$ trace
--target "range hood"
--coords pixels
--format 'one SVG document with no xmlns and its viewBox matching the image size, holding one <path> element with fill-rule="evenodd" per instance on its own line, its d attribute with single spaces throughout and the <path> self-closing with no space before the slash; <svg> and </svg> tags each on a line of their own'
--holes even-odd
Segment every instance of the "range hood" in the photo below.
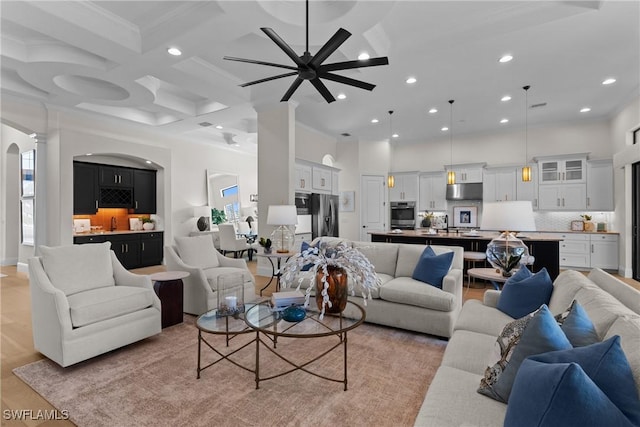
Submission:
<svg viewBox="0 0 640 427">
<path fill-rule="evenodd" d="M 482 200 L 483 196 L 483 183 L 462 183 L 460 184 L 447 184 L 446 193 L 446 200 Z"/>
</svg>

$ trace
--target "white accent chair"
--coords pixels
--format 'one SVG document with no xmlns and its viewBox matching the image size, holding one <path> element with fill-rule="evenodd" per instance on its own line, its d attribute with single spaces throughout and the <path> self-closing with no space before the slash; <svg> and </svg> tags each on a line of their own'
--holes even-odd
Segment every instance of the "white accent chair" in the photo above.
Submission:
<svg viewBox="0 0 640 427">
<path fill-rule="evenodd" d="M 34 346 L 36 350 L 63 367 L 71 365 L 154 335 L 161 332 L 161 304 L 153 289 L 149 276 L 133 274 L 124 268 L 110 249 L 111 243 L 106 243 L 52 247 L 40 246 L 42 257 L 34 257 L 28 260 Z"/>
<path fill-rule="evenodd" d="M 183 279 L 184 291 L 184 301 L 183 311 L 190 314 L 199 315 L 217 307 L 217 290 L 219 276 L 241 273 L 243 278 L 244 296 L 245 302 L 255 301 L 258 297 L 255 293 L 255 281 L 244 259 L 234 259 L 225 257 L 215 249 L 212 240 L 209 236 L 193 236 L 191 237 L 175 237 L 176 246 L 165 246 L 165 261 L 168 270 L 183 271 L 191 274 Z"/>
<path fill-rule="evenodd" d="M 241 258 L 246 250 L 247 251 L 249 260 L 253 260 L 253 253 L 257 251 L 257 243 L 248 243 L 248 242 L 246 237 L 238 237 L 235 228 L 233 224 L 228 223 L 226 224 L 219 224 L 220 250 L 224 256 L 229 252 L 234 253 L 234 258 L 238 258 L 239 253 Z M 245 223 L 245 225 L 249 225 Z"/>
</svg>

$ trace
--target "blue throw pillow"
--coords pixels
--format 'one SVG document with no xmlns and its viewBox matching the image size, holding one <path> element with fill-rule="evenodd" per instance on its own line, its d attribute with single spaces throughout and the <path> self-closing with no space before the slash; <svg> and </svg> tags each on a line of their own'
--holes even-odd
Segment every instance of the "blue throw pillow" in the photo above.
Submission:
<svg viewBox="0 0 640 427">
<path fill-rule="evenodd" d="M 638 424 L 632 424 L 623 413 L 592 380 L 577 363 L 554 363 L 550 364 L 528 359 L 522 363 L 515 380 L 505 416 L 504 427 L 548 427 L 565 426 L 598 427 L 605 426 L 630 427 Z"/>
<path fill-rule="evenodd" d="M 303 241 L 301 245 L 301 251 L 299 252 L 303 253 L 309 249 L 309 248 L 313 248 L 317 253 L 317 248 L 314 247 L 305 241 Z M 301 271 L 307 271 L 311 269 L 314 265 L 313 263 L 309 263 L 302 266 Z"/>
<path fill-rule="evenodd" d="M 569 308 L 564 312 L 556 316 L 556 320 L 571 343 L 575 347 L 585 346 L 596 343 L 600 341 L 599 337 L 592 322 L 585 311 L 576 299 L 574 300 Z"/>
<path fill-rule="evenodd" d="M 515 377 L 522 362 L 529 356 L 552 351 L 569 349 L 573 348 L 546 305 L 542 305 L 526 326 L 515 348 L 493 366 L 487 367 L 484 377 L 481 381 L 478 392 L 499 401 L 507 403 Z"/>
<path fill-rule="evenodd" d="M 617 408 L 636 426 L 640 425 L 640 401 L 630 365 L 620 344 L 620 336 L 616 335 L 606 340 L 591 345 L 560 351 L 555 351 L 530 357 L 529 359 L 534 361 L 548 364 L 577 363 L 586 374 Z"/>
<path fill-rule="evenodd" d="M 524 265 L 514 275 L 506 281 L 504 285 L 498 301 L 497 308 L 503 312 L 514 318 L 520 318 L 534 311 L 543 304 L 548 304 L 550 299 L 553 288 L 553 283 L 545 267 L 533 275 Z"/>
<path fill-rule="evenodd" d="M 412 275 L 413 279 L 426 283 L 441 289 L 443 279 L 448 273 L 450 269 L 454 255 L 454 252 L 446 252 L 437 256 L 431 246 L 427 246 L 421 255 Z"/>
</svg>

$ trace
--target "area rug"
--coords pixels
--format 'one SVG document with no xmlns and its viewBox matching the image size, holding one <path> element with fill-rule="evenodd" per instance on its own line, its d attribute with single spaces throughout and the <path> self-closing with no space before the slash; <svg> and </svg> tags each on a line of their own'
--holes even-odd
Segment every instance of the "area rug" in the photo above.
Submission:
<svg viewBox="0 0 640 427">
<path fill-rule="evenodd" d="M 185 322 L 166 329 L 159 335 L 67 368 L 62 368 L 47 359 L 14 369 L 14 373 L 59 410 L 67 410 L 72 421 L 79 426 L 174 426 L 179 425 L 202 426 L 316 426 L 320 425 L 353 426 L 398 426 L 413 425 L 427 389 L 441 361 L 446 342 L 426 335 L 366 324 L 351 331 L 348 336 L 348 390 L 344 392 L 342 383 L 329 382 L 300 371 L 260 383 L 260 389 L 255 389 L 254 375 L 224 360 L 202 372 L 200 379 L 196 379 L 197 355 L 197 333 L 193 316 L 185 316 Z M 278 343 L 278 349 L 300 362 L 324 350 L 330 342 L 326 338 L 312 339 L 282 339 Z M 308 368 L 334 378 L 341 378 L 343 366 L 342 351 L 334 351 Z M 284 363 L 265 350 L 261 350 L 260 376 L 282 372 Z M 255 346 L 250 345 L 233 356 L 235 361 L 251 368 L 255 367 Z M 227 351 L 222 337 L 207 335 L 207 340 L 217 348 Z M 237 348 L 255 335 L 247 334 L 233 341 L 229 349 Z M 212 351 L 203 345 L 203 366 L 215 359 Z"/>
</svg>

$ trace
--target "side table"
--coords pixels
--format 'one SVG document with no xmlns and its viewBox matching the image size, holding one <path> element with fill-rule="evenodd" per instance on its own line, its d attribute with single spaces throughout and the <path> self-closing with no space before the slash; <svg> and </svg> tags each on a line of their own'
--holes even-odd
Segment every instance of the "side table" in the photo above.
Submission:
<svg viewBox="0 0 640 427">
<path fill-rule="evenodd" d="M 281 269 L 281 263 L 284 258 L 285 263 L 289 258 L 295 254 L 294 252 L 290 252 L 280 253 L 274 251 L 269 253 L 265 253 L 264 251 L 258 251 L 256 256 L 260 257 L 267 258 L 271 264 L 272 270 L 272 275 L 269 281 L 260 291 L 260 296 L 262 296 L 262 292 L 269 287 L 274 279 L 276 280 L 276 292 L 280 290 L 280 277 L 282 276 Z M 276 260 L 276 264 L 274 264 L 274 259 Z"/>
<path fill-rule="evenodd" d="M 183 322 L 183 284 L 182 279 L 190 275 L 188 272 L 178 271 L 167 271 L 155 273 L 150 275 L 150 279 L 154 282 L 154 289 L 161 302 L 161 310 L 162 328 L 164 328 Z"/>
<path fill-rule="evenodd" d="M 500 290 L 500 284 L 504 283 L 508 278 L 503 276 L 494 268 L 472 268 L 467 271 L 468 276 L 475 278 L 490 281 L 493 286 L 496 290 Z"/>
</svg>

